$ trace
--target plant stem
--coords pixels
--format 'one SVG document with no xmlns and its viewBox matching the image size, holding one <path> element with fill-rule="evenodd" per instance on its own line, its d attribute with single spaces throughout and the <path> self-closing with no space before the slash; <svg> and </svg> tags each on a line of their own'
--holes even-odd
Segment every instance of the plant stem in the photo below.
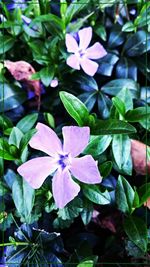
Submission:
<svg viewBox="0 0 150 267">
<path fill-rule="evenodd" d="M 6 243 L 0 244 L 0 247 L 7 246 L 26 246 L 30 244 L 26 242 L 11 242 L 13 243 L 9 242 L 11 243 Z"/>
</svg>

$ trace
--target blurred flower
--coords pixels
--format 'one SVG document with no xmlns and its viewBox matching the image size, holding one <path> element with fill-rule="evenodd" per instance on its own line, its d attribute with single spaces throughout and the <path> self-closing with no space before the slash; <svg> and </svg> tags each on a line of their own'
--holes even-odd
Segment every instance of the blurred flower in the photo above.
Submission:
<svg viewBox="0 0 150 267">
<path fill-rule="evenodd" d="M 55 78 L 51 81 L 50 86 L 53 87 L 57 87 L 58 85 L 58 80 L 59 79 Z"/>
<path fill-rule="evenodd" d="M 21 15 L 23 22 L 28 25 L 30 24 L 32 20 L 26 16 L 25 15 Z"/>
<path fill-rule="evenodd" d="M 103 47 L 99 42 L 97 42 L 92 46 L 88 48 L 89 45 L 92 37 L 92 27 L 88 27 L 81 30 L 80 29 L 78 33 L 79 39 L 79 45 L 77 42 L 75 38 L 70 34 L 66 34 L 66 43 L 67 51 L 73 54 L 68 57 L 67 60 L 67 65 L 75 69 L 80 70 L 80 66 L 81 66 L 85 73 L 91 76 L 93 76 L 96 72 L 98 68 L 98 64 L 90 59 L 98 59 L 104 57 L 107 53 L 105 49 Z"/>
<path fill-rule="evenodd" d="M 80 181 L 89 184 L 101 183 L 101 177 L 98 169 L 97 164 L 91 155 L 87 155 L 80 158 L 75 158 L 84 150 L 88 143 L 90 135 L 89 127 L 76 127 L 78 126 L 63 127 L 62 131 L 64 139 L 63 146 L 61 143 L 55 132 L 47 126 L 41 123 L 38 123 L 36 129 L 38 130 L 36 134 L 32 137 L 29 143 L 31 147 L 43 151 L 50 156 L 46 156 L 32 159 L 21 165 L 18 169 L 19 174 L 24 177 L 27 182 L 34 188 L 39 188 L 43 183 L 47 176 L 54 173 L 52 181 L 52 188 L 53 194 L 56 204 L 58 208 L 62 208 L 69 202 L 77 196 L 80 190 L 80 186 L 71 178 L 71 174 Z"/>
<path fill-rule="evenodd" d="M 1 23 L 7 21 L 5 17 L 1 14 L 0 15 L 0 21 Z"/>
<path fill-rule="evenodd" d="M 24 15 L 21 15 L 21 17 L 24 23 L 24 25 L 30 26 L 30 24 L 32 21 L 30 18 Z M 33 26 L 32 24 L 32 27 L 29 28 L 32 29 L 34 31 L 39 31 L 39 30 L 38 26 L 34 24 Z"/>
<path fill-rule="evenodd" d="M 17 9 L 15 8 L 25 9 L 27 7 L 26 2 L 26 0 L 12 0 L 11 3 L 8 4 L 7 7 L 8 10 Z"/>
</svg>

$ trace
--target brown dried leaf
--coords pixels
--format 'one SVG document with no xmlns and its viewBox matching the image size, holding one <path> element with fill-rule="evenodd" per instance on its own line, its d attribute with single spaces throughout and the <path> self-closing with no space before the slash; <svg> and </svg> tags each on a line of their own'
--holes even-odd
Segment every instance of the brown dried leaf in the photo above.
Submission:
<svg viewBox="0 0 150 267">
<path fill-rule="evenodd" d="M 133 163 L 133 166 L 137 174 L 146 175 L 146 170 L 150 175 L 150 162 L 146 157 L 146 145 L 143 143 L 139 141 L 135 140 L 131 140 L 131 155 Z"/>
<path fill-rule="evenodd" d="M 38 99 L 38 106 L 40 105 L 40 101 L 41 89 L 40 81 L 38 80 L 32 80 L 30 79 L 31 75 L 35 73 L 35 69 L 28 63 L 25 61 L 18 61 L 14 62 L 7 60 L 5 62 L 4 60 L 4 65 L 8 70 L 11 74 L 16 80 L 24 83 L 29 91 L 34 91 L 34 92 Z"/>
</svg>

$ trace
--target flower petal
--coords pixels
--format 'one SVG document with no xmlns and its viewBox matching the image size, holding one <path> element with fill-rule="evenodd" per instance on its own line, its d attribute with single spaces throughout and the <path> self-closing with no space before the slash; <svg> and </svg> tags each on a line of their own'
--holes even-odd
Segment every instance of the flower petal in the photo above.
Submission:
<svg viewBox="0 0 150 267">
<path fill-rule="evenodd" d="M 80 66 L 78 57 L 76 55 L 72 55 L 67 58 L 67 63 L 66 61 L 67 65 L 68 65 L 72 68 L 79 70 L 80 70 Z"/>
<path fill-rule="evenodd" d="M 78 50 L 79 49 L 78 44 L 74 37 L 70 34 L 66 34 L 66 43 L 67 51 L 73 53 L 77 52 Z"/>
<path fill-rule="evenodd" d="M 38 130 L 36 134 L 32 137 L 29 143 L 31 147 L 44 152 L 48 154 L 49 155 L 53 156 L 57 153 L 61 152 L 62 150 L 62 145 L 59 139 L 56 134 L 52 129 L 45 125 L 41 123 L 38 123 L 36 127 L 37 131 Z"/>
<path fill-rule="evenodd" d="M 63 170 L 63 171 L 59 169 L 55 174 L 52 180 L 52 188 L 54 199 L 58 208 L 63 208 L 63 207 L 77 196 L 80 190 L 80 188 L 78 184 L 73 181 L 70 174 L 68 170 Z"/>
<path fill-rule="evenodd" d="M 83 157 L 79 158 L 76 158 L 72 159 L 72 165 L 70 169 L 70 170 L 74 177 L 81 181 L 82 182 L 89 184 L 101 183 L 102 178 L 100 175 L 96 162 L 92 157 L 93 156 L 88 155 Z"/>
<path fill-rule="evenodd" d="M 94 75 L 96 72 L 98 68 L 98 64 L 95 62 L 87 58 L 85 58 L 80 61 L 81 66 L 85 73 L 91 76 L 95 76 Z"/>
<path fill-rule="evenodd" d="M 47 177 L 49 175 L 54 172 L 57 168 L 57 165 L 51 157 L 39 157 L 30 160 L 21 165 L 17 170 L 20 175 L 29 183 L 31 187 L 36 188 L 34 189 L 41 187 L 41 186 Z"/>
<path fill-rule="evenodd" d="M 88 143 L 90 135 L 90 131 L 89 127 L 85 127 L 71 126 L 64 126 L 62 130 L 64 141 L 63 147 L 63 151 L 66 152 L 71 153 L 71 156 L 74 157 L 75 157 L 81 153 L 86 147 Z"/>
<path fill-rule="evenodd" d="M 90 59 L 96 59 L 104 57 L 107 53 L 105 49 L 104 48 L 100 43 L 96 42 L 93 46 L 89 47 L 86 51 L 86 56 Z"/>
<path fill-rule="evenodd" d="M 85 50 L 87 48 L 91 41 L 92 37 L 92 29 L 91 27 L 87 27 L 83 29 L 81 31 L 80 29 L 78 33 L 80 41 L 79 45 L 79 49 L 81 49 Z"/>
</svg>

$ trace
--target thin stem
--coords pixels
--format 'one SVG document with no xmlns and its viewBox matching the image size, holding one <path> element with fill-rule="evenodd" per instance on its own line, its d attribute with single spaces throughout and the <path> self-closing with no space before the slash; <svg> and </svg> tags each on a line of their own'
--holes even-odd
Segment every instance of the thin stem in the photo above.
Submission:
<svg viewBox="0 0 150 267">
<path fill-rule="evenodd" d="M 6 243 L 0 244 L 0 247 L 7 246 L 29 246 L 29 243 L 25 242 L 8 242 L 10 243 Z"/>
</svg>

